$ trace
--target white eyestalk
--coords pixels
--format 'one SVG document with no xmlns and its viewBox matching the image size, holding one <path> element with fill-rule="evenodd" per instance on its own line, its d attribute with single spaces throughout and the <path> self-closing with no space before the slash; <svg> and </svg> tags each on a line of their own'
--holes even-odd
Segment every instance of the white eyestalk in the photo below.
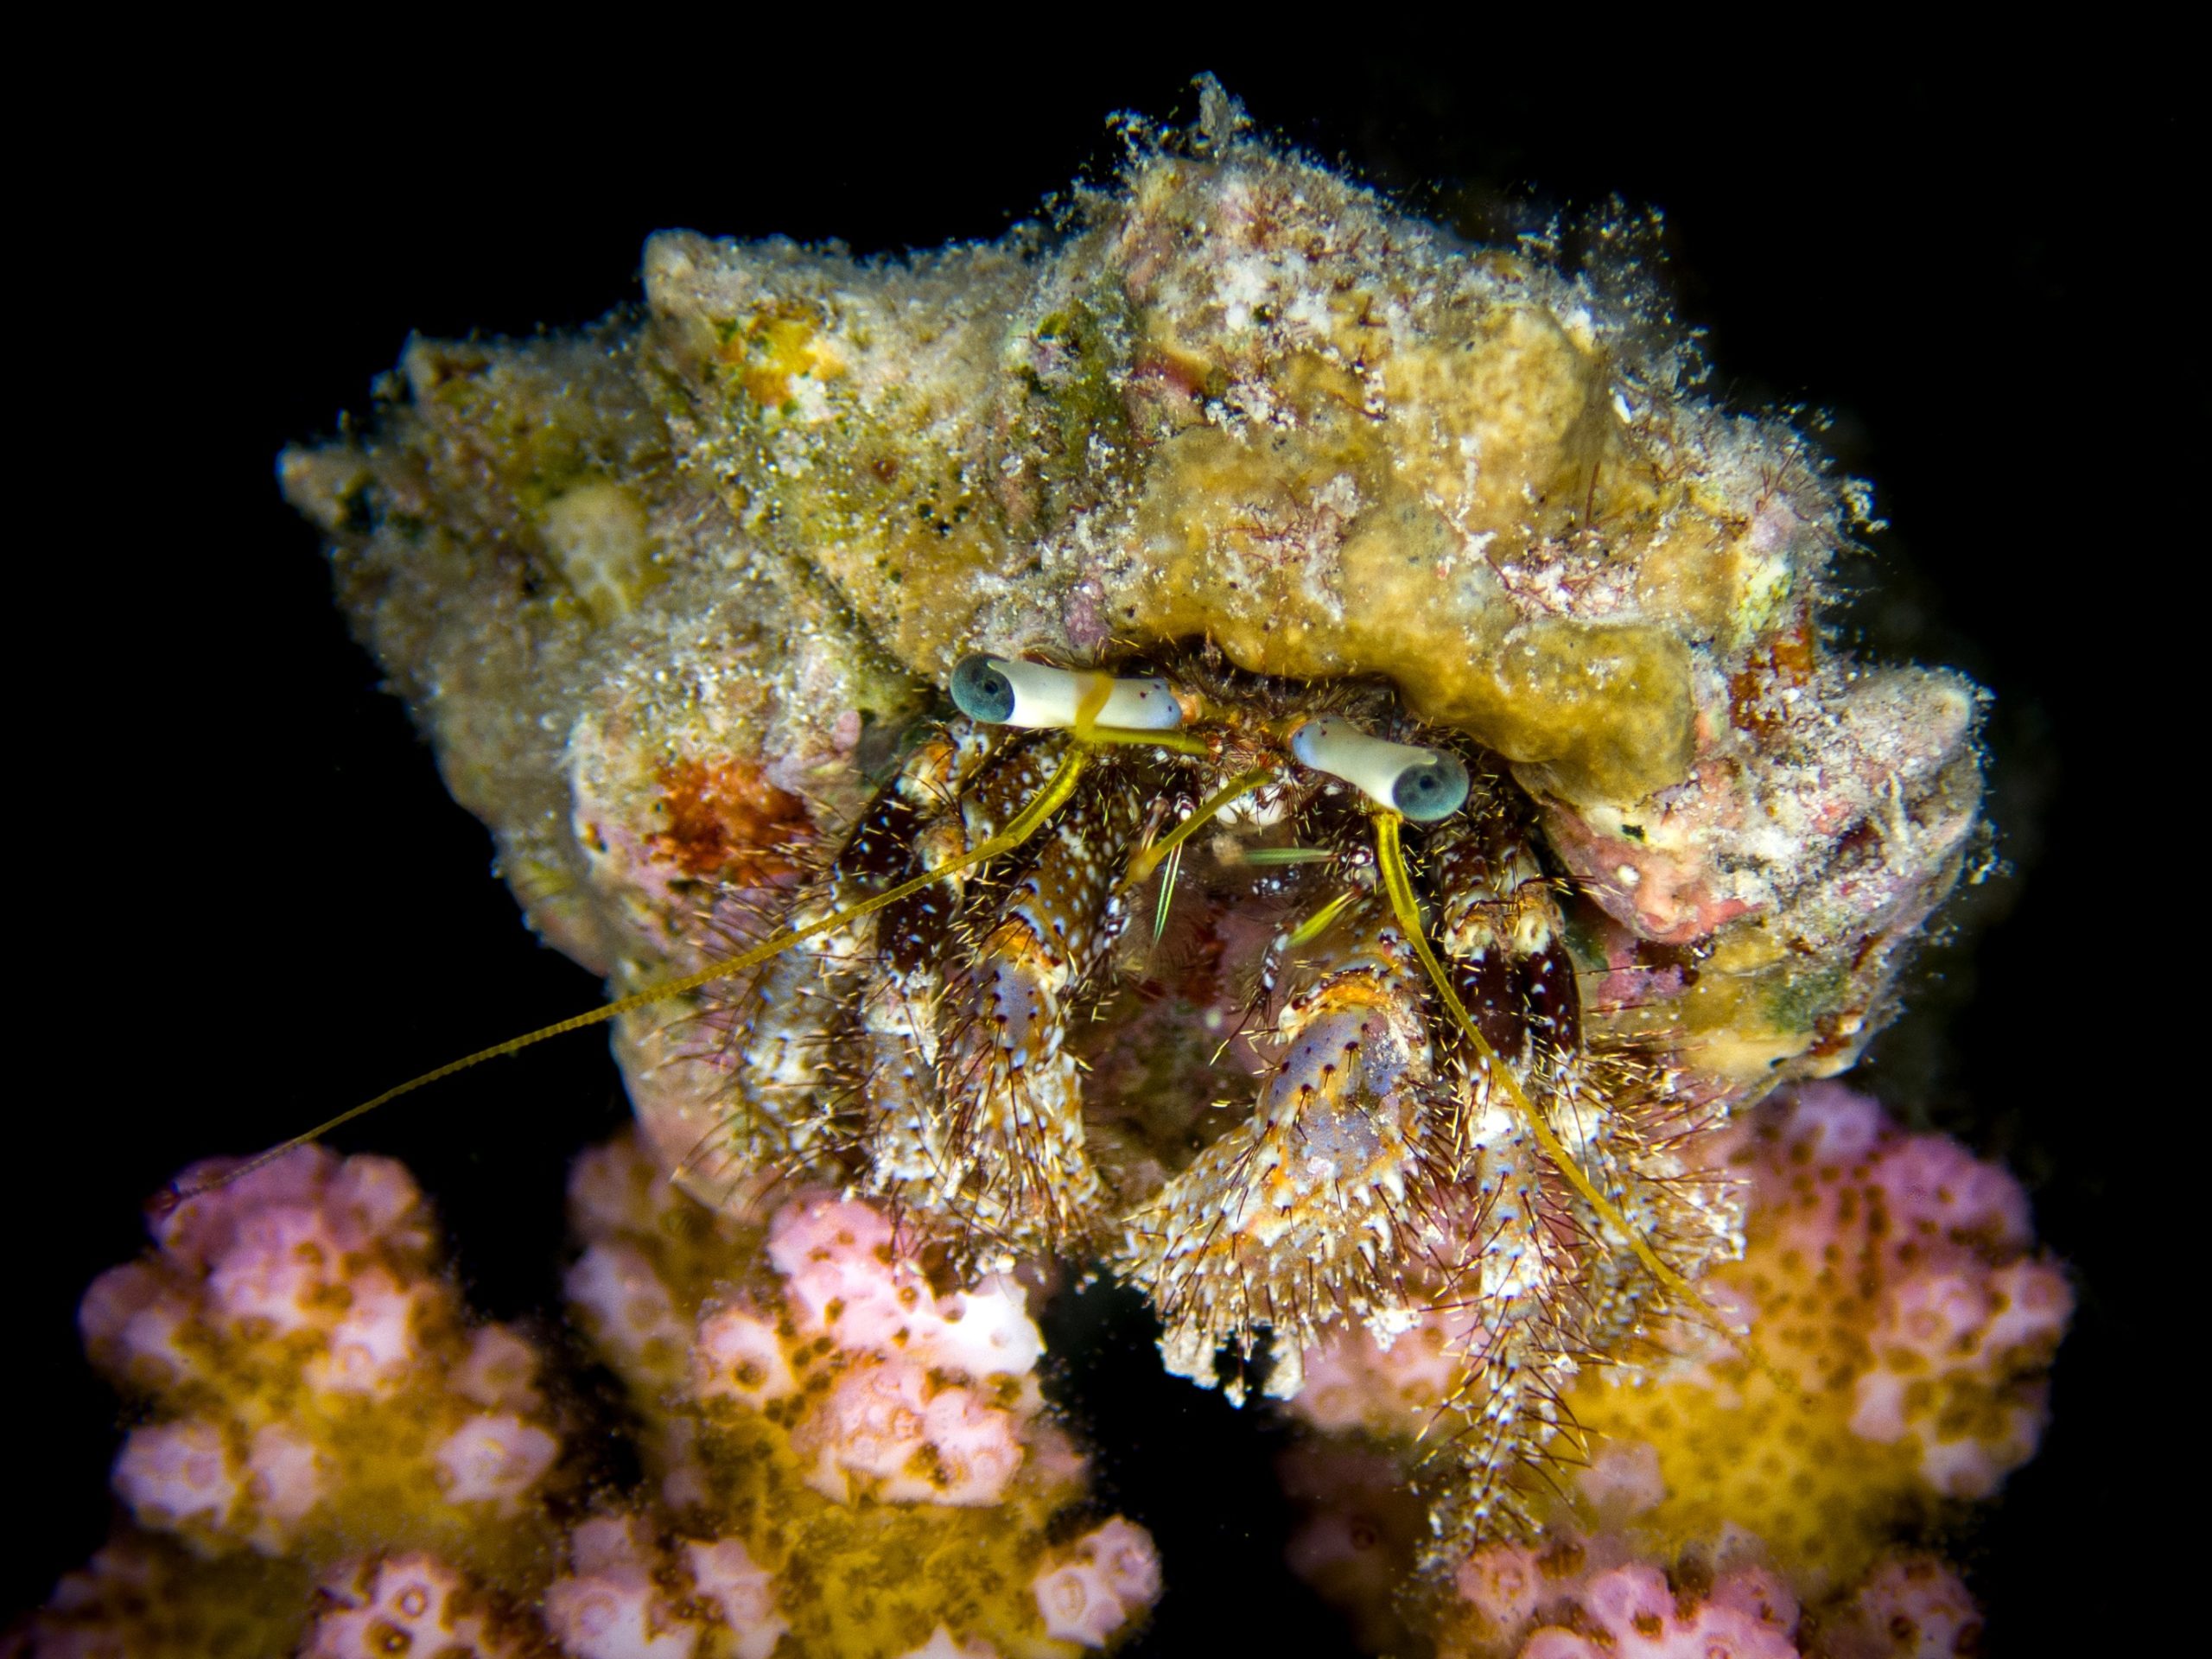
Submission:
<svg viewBox="0 0 2212 1659">
<path fill-rule="evenodd" d="M 1395 743 L 1372 736 L 1339 716 L 1320 716 L 1305 722 L 1292 734 L 1291 746 L 1295 759 L 1310 768 L 1344 779 L 1376 804 L 1417 823 L 1433 822 L 1448 817 L 1465 803 L 1471 782 L 1464 762 L 1447 751 Z"/>
<path fill-rule="evenodd" d="M 980 654 L 963 658 L 954 670 L 949 690 L 960 712 L 980 722 L 1028 728 L 1075 728 L 1078 725 L 1164 732 L 1179 728 L 1184 715 L 1169 683 L 1160 678 L 1123 679 L 1096 672 L 1073 671 L 1023 661 Z"/>
</svg>

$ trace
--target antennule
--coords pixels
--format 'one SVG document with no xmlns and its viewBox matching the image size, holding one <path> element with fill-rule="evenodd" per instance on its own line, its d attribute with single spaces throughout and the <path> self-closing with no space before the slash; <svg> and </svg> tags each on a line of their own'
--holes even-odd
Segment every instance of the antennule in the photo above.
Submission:
<svg viewBox="0 0 2212 1659">
<path fill-rule="evenodd" d="M 954 669 L 949 686 L 952 700 L 963 715 L 983 723 L 1036 729 L 1066 729 L 1091 725 L 1129 730 L 1161 731 L 1175 729 L 1182 724 L 1182 709 L 1167 682 L 1160 678 L 1126 679 L 979 653 L 964 658 Z"/>
<path fill-rule="evenodd" d="M 1342 717 L 1325 715 L 1303 723 L 1291 736 L 1292 752 L 1303 765 L 1351 783 L 1376 804 L 1417 823 L 1435 822 L 1456 812 L 1467 798 L 1471 782 L 1465 763 L 1447 751 L 1395 743 L 1371 736 Z"/>
</svg>

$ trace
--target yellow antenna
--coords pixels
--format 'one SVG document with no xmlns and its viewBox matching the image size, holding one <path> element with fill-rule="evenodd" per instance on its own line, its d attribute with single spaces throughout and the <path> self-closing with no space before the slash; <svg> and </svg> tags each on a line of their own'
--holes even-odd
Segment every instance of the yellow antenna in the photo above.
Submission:
<svg viewBox="0 0 2212 1659">
<path fill-rule="evenodd" d="M 696 970 L 456 1058 L 407 1080 L 221 1174 L 172 1189 L 161 1203 L 164 1209 L 241 1179 L 386 1103 L 489 1060 L 508 1056 L 569 1033 L 594 1026 L 758 966 L 801 941 L 889 906 L 951 874 L 1010 851 L 1022 844 L 1070 798 L 1090 757 L 1090 750 L 1080 745 L 1072 747 L 1053 776 L 1005 830 L 934 869 L 806 926 L 784 931 L 734 957 L 719 959 Z"/>
<path fill-rule="evenodd" d="M 1427 939 L 1401 842 L 1402 814 L 1381 808 L 1375 812 L 1379 869 L 1394 911 L 1448 1012 L 1471 1041 L 1486 1075 L 1500 1088 L 1529 1125 L 1541 1150 L 1587 1204 L 1624 1237 L 1638 1259 L 1658 1282 L 1684 1304 L 1698 1310 L 1725 1338 L 1741 1348 L 1756 1366 L 1793 1394 L 1800 1390 L 1764 1357 L 1748 1332 L 1737 1333 L 1684 1276 L 1665 1262 L 1617 1206 L 1599 1192 L 1470 1017 Z"/>
</svg>

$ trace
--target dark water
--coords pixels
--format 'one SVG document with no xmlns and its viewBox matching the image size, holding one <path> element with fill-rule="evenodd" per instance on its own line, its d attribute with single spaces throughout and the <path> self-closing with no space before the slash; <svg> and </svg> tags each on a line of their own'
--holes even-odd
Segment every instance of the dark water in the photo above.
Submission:
<svg viewBox="0 0 2212 1659">
<path fill-rule="evenodd" d="M 1473 223 L 1511 216 L 1532 180 L 1566 206 L 1619 195 L 1665 207 L 1685 314 L 1707 326 L 1724 396 L 1833 410 L 1834 444 L 1896 527 L 1848 579 L 1884 592 L 1856 612 L 1876 645 L 1963 665 L 1995 690 L 1996 812 L 2018 874 L 1980 896 L 1980 937 L 1931 967 L 1923 1018 L 1885 1041 L 1870 1080 L 1900 1108 L 2005 1157 L 2033 1183 L 2042 1232 L 2076 1267 L 2082 1308 L 2057 1372 L 2055 1428 L 1995 1513 L 1960 1539 L 1999 1652 L 2087 1651 L 2094 1599 L 2053 1596 L 2133 1537 L 2149 1420 L 2137 1356 L 2173 1341 L 2138 1264 L 2195 1160 L 2156 1154 L 2190 1091 L 2142 1085 L 2169 1020 L 2152 988 L 2194 948 L 2149 919 L 2171 890 L 2116 829 L 2117 752 L 2159 713 L 2120 607 L 2157 603 L 2189 481 L 2163 436 L 2190 368 L 2164 233 L 2183 128 L 2156 82 L 2056 60 L 2023 76 L 1902 63 L 1866 73 L 1744 61 L 1662 101 L 1631 92 L 1613 57 L 1567 48 L 1548 72 L 1499 79 L 1478 52 L 1341 57 L 1297 73 L 1224 55 L 1115 71 L 1048 56 L 1002 71 L 764 82 L 741 97 L 654 82 L 607 87 L 588 47 L 544 76 L 493 58 L 441 67 L 318 54 L 288 78 L 160 75 L 107 88 L 131 164 L 87 170 L 43 239 L 61 299 L 41 324 L 67 406 L 68 539 L 41 543 L 80 664 L 32 700 L 57 759 L 34 793 L 29 882 L 54 919 L 25 931 L 28 978 L 62 982 L 60 1077 L 19 1097 L 11 1371 L 22 1486 L 41 1495 L 41 1525 L 0 1557 L 8 1609 L 30 1605 L 103 1536 L 118 1408 L 78 1357 L 70 1319 L 83 1283 L 137 1248 L 137 1200 L 193 1156 L 252 1149 L 437 1060 L 594 1001 L 587 976 L 529 942 L 487 872 L 489 841 L 456 807 L 330 607 L 313 535 L 278 502 L 269 469 L 281 442 L 329 430 L 416 328 L 437 334 L 578 324 L 634 296 L 638 245 L 657 226 L 844 239 L 863 251 L 995 234 L 1089 162 L 1111 165 L 1106 111 L 1193 112 L 1187 75 L 1211 64 L 1266 125 Z M 1102 1290 L 1055 1326 L 1094 1357 L 1071 1392 L 1104 1442 L 1111 1494 L 1161 1535 L 1173 1592 L 1144 1652 L 1348 1653 L 1341 1630 L 1278 1564 L 1288 1517 L 1273 1484 L 1277 1430 L 1157 1375 L 1135 1309 Z M 405 1158 L 441 1206 L 480 1308 L 518 1316 L 555 1300 L 565 1160 L 623 1119 L 619 1084 L 594 1038 L 578 1038 L 413 1100 L 340 1141 Z M 52 1052 L 19 1014 L 25 1055 Z"/>
</svg>

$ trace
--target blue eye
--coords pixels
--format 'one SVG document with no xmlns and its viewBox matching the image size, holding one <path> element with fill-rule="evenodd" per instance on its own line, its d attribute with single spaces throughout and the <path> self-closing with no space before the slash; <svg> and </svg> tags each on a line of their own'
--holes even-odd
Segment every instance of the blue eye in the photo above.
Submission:
<svg viewBox="0 0 2212 1659">
<path fill-rule="evenodd" d="M 991 657 L 979 654 L 964 658 L 953 671 L 949 689 L 955 705 L 969 718 L 987 724 L 1007 723 L 1014 713 L 1015 700 L 1014 685 Z"/>
<path fill-rule="evenodd" d="M 1452 815 L 1466 801 L 1471 784 L 1465 766 L 1458 758 L 1445 753 L 1433 760 L 1410 766 L 1399 774 L 1392 788 L 1392 804 L 1403 817 L 1413 822 L 1432 822 Z"/>
</svg>

